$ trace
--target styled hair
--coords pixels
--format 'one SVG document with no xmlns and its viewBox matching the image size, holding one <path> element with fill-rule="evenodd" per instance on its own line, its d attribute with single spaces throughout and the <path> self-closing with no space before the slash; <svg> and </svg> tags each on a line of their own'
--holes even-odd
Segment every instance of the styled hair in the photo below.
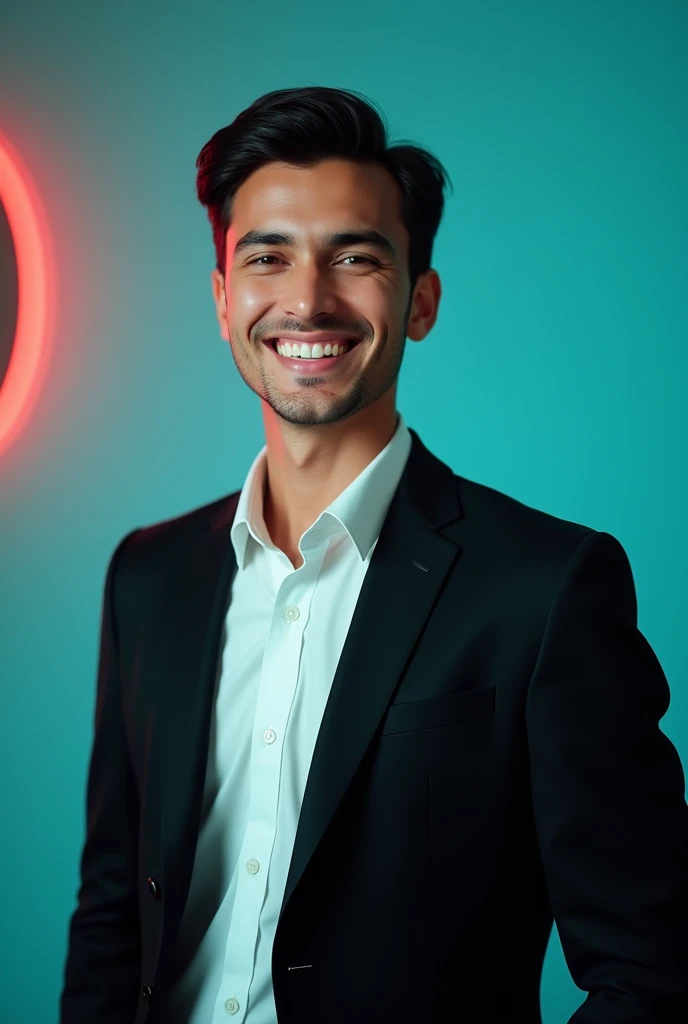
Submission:
<svg viewBox="0 0 688 1024">
<path fill-rule="evenodd" d="M 388 145 L 388 130 L 384 114 L 357 91 L 316 86 L 276 90 L 259 97 L 229 125 L 217 131 L 203 147 L 196 160 L 198 201 L 207 208 L 216 254 L 217 269 L 224 275 L 226 260 L 226 233 L 231 223 L 234 195 L 243 182 L 262 165 L 275 161 L 306 168 L 328 158 L 346 159 L 356 162 L 377 162 L 386 168 L 400 185 L 402 196 L 402 221 L 409 235 L 409 272 L 412 294 L 418 275 L 430 269 L 434 239 L 443 213 L 445 182 L 452 183 L 440 161 L 426 150 L 406 141 Z"/>
</svg>

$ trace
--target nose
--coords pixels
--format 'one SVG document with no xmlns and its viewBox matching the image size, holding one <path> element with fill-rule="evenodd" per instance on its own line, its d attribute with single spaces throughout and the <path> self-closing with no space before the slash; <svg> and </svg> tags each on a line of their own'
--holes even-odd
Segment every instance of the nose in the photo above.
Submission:
<svg viewBox="0 0 688 1024">
<path fill-rule="evenodd" d="M 314 264 L 304 265 L 290 272 L 285 283 L 285 288 L 282 299 L 282 303 L 285 315 L 291 315 L 304 322 L 310 322 L 323 313 L 332 315 L 336 312 L 338 302 L 332 279 Z"/>
</svg>

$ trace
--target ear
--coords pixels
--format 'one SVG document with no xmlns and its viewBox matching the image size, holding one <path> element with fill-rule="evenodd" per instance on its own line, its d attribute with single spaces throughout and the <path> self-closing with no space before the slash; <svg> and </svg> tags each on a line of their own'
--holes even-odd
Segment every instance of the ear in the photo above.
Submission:
<svg viewBox="0 0 688 1024">
<path fill-rule="evenodd" d="M 407 327 L 407 336 L 410 340 L 417 341 L 424 339 L 436 322 L 441 294 L 441 283 L 438 273 L 432 268 L 419 276 L 416 282 L 410 316 Z"/>
<path fill-rule="evenodd" d="M 211 274 L 211 283 L 217 318 L 221 336 L 225 341 L 229 341 L 227 321 L 226 318 L 226 298 L 224 284 L 224 277 L 218 269 L 214 269 Z"/>
</svg>

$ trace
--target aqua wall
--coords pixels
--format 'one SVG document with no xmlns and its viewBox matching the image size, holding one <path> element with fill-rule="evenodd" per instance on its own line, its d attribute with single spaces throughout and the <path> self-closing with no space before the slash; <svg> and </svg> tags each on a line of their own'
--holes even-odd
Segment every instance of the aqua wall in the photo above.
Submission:
<svg viewBox="0 0 688 1024">
<path fill-rule="evenodd" d="M 44 201 L 57 257 L 57 303 L 50 365 L 29 423 L 0 457 L 0 672 L 3 919 L 0 980 L 0 1024 L 56 1022 L 69 916 L 74 908 L 84 824 L 84 790 L 91 739 L 101 595 L 107 561 L 125 531 L 176 515 L 238 488 L 263 439 L 259 402 L 245 386 L 217 329 L 209 282 L 215 259 L 205 212 L 194 199 L 195 157 L 206 140 L 258 96 L 275 88 L 317 84 L 356 89 L 382 105 L 393 137 L 424 144 L 442 160 L 454 181 L 433 257 L 444 287 L 438 323 L 423 344 L 407 345 L 397 398 L 407 422 L 455 472 L 504 491 L 529 504 L 616 535 L 628 551 L 637 585 L 640 627 L 664 666 L 673 697 L 662 725 L 688 767 L 686 456 L 688 452 L 687 374 L 688 150 L 686 133 L 688 4 L 666 0 L 435 2 L 245 4 L 16 2 L 0 14 L 0 130 L 20 149 Z M 544 1024 L 563 1023 L 584 998 L 571 979 L 554 930 L 541 983 Z"/>
</svg>

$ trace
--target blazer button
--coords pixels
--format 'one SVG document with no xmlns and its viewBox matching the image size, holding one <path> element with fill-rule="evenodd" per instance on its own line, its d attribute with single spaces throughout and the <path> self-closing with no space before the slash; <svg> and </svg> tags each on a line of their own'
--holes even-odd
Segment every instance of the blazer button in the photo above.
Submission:
<svg viewBox="0 0 688 1024">
<path fill-rule="evenodd" d="M 160 887 L 156 880 L 151 877 L 147 878 L 148 890 L 151 896 L 155 899 L 161 899 L 161 892 Z"/>
<path fill-rule="evenodd" d="M 145 1001 L 149 1001 L 152 995 L 152 988 L 148 985 L 144 985 L 142 989 L 142 997 Z"/>
</svg>

